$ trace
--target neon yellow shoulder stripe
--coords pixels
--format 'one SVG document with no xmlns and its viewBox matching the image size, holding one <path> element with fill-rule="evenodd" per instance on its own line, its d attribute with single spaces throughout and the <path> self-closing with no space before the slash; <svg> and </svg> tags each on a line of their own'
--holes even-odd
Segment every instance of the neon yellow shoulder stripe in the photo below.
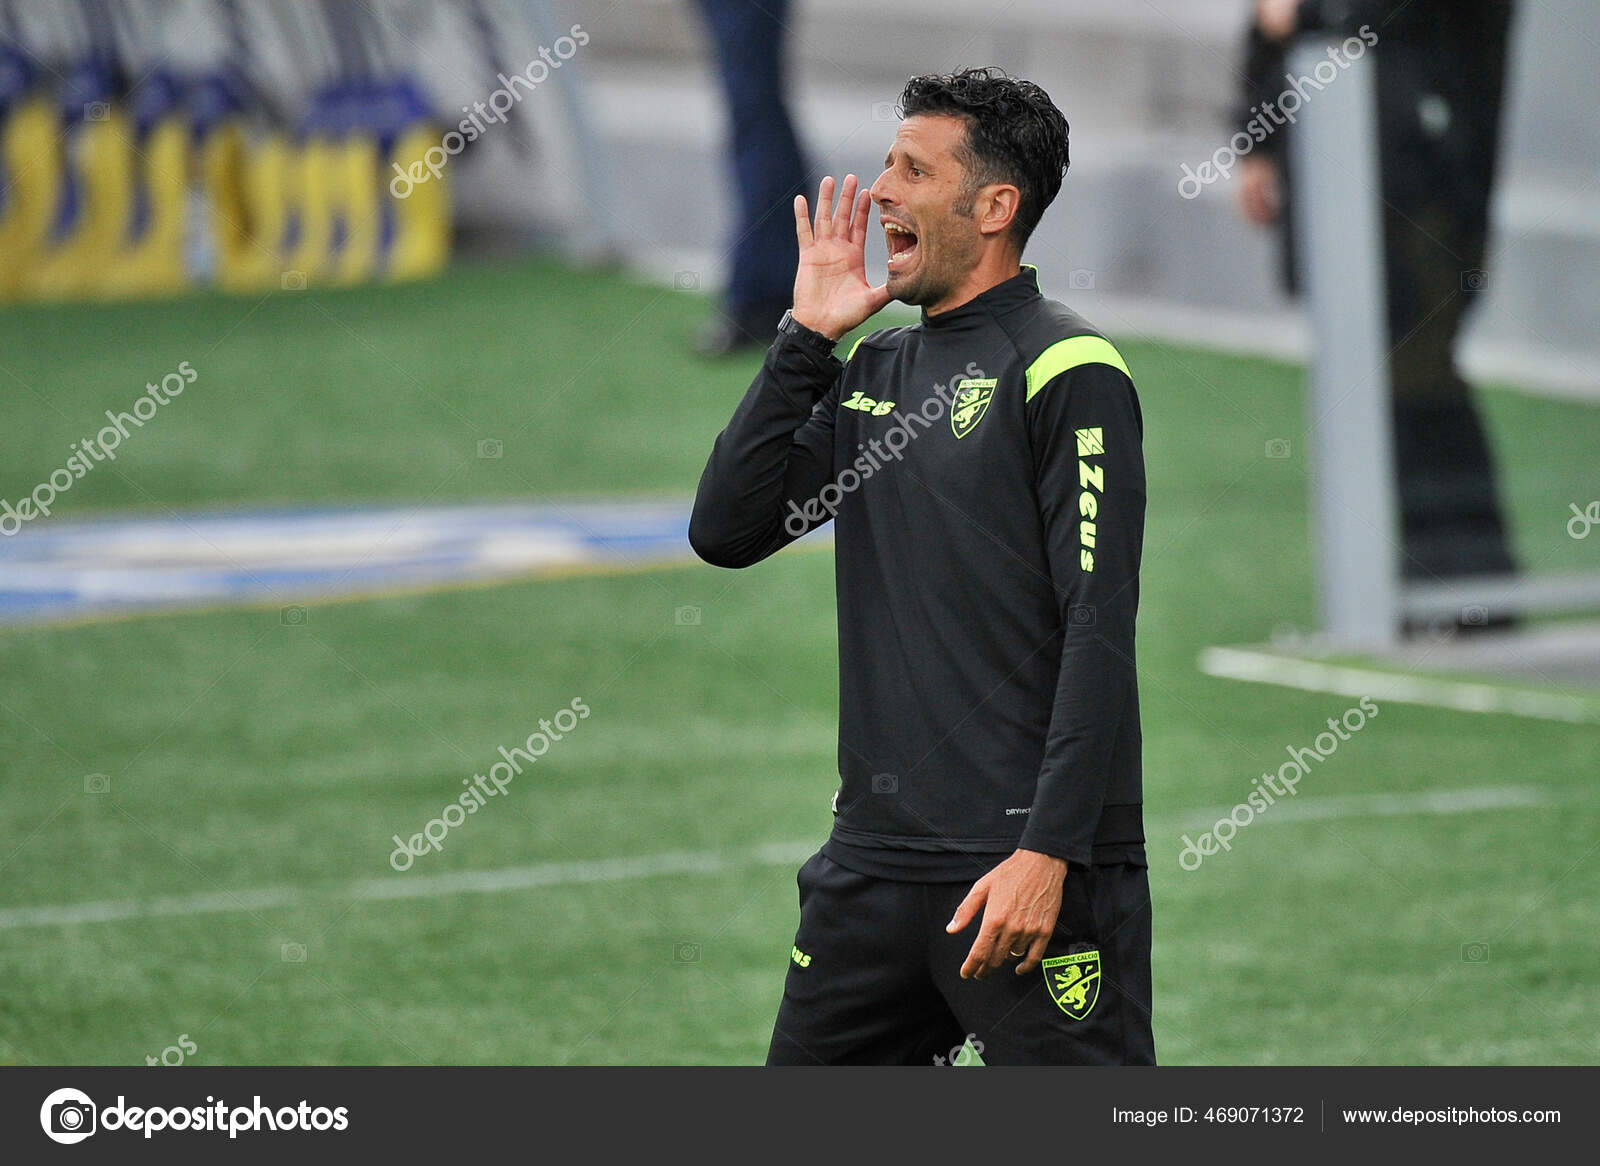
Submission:
<svg viewBox="0 0 1600 1166">
<path fill-rule="evenodd" d="M 1093 363 L 1105 364 L 1120 370 L 1131 379 L 1131 375 L 1122 357 L 1111 343 L 1099 336 L 1085 335 L 1059 341 L 1047 348 L 1026 370 L 1026 400 L 1030 400 L 1055 377 L 1078 366 Z"/>
<path fill-rule="evenodd" d="M 853 343 L 847 355 L 846 362 L 853 357 L 857 348 L 859 347 L 863 340 L 867 338 L 868 334 L 860 337 Z"/>
</svg>

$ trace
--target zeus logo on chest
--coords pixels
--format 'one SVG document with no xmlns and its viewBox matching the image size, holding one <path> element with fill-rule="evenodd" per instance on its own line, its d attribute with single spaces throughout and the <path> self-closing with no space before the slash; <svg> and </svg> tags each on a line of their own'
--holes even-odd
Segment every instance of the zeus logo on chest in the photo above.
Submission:
<svg viewBox="0 0 1600 1166">
<path fill-rule="evenodd" d="M 877 401 L 858 391 L 854 393 L 847 399 L 839 402 L 840 407 L 852 409 L 876 416 L 885 416 L 891 414 L 895 406 L 895 401 Z"/>
<path fill-rule="evenodd" d="M 1104 454 L 1102 427 L 1076 429 L 1075 434 L 1078 458 L 1078 477 L 1080 488 L 1078 507 L 1080 516 L 1080 567 L 1085 573 L 1093 572 L 1098 512 L 1104 492 L 1104 465 L 1087 459 Z"/>
</svg>

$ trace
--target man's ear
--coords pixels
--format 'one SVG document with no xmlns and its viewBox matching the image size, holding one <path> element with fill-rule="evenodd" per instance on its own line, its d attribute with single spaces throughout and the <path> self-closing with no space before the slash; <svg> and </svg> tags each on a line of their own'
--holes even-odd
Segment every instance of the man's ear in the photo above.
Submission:
<svg viewBox="0 0 1600 1166">
<path fill-rule="evenodd" d="M 983 187 L 976 201 L 975 216 L 980 233 L 986 235 L 998 234 L 1007 230 L 1014 219 L 1020 204 L 1020 191 L 1016 186 L 1008 184 L 994 184 Z"/>
</svg>

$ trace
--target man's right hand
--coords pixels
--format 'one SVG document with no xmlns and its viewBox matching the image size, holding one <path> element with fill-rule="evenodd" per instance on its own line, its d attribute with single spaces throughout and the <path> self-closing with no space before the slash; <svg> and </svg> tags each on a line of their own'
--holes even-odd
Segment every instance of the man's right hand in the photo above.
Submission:
<svg viewBox="0 0 1600 1166">
<path fill-rule="evenodd" d="M 864 251 L 871 201 L 868 191 L 857 192 L 858 180 L 852 173 L 846 176 L 836 213 L 833 206 L 835 182 L 830 175 L 820 183 L 815 223 L 811 221 L 805 196 L 797 196 L 794 203 L 799 256 L 792 312 L 795 321 L 836 341 L 884 307 L 891 299 L 883 285 L 871 287 L 865 275 Z"/>
<path fill-rule="evenodd" d="M 1256 225 L 1267 225 L 1276 221 L 1282 212 L 1283 196 L 1278 164 L 1274 159 L 1252 154 L 1241 161 L 1237 181 L 1237 191 L 1240 208 L 1247 220 Z"/>
</svg>

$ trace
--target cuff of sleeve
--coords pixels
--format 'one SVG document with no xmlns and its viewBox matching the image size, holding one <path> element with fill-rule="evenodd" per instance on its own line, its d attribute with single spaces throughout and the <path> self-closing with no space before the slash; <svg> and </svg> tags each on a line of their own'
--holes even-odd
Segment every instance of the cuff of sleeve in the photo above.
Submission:
<svg viewBox="0 0 1600 1166">
<path fill-rule="evenodd" d="M 1035 831 L 1031 826 L 1023 832 L 1017 848 L 1033 851 L 1064 860 L 1071 866 L 1089 865 L 1091 854 L 1089 845 L 1050 835 L 1044 830 Z"/>
<path fill-rule="evenodd" d="M 842 361 L 781 333 L 768 350 L 766 364 L 770 379 L 787 397 L 808 409 L 827 393 L 843 368 Z"/>
<path fill-rule="evenodd" d="M 789 333 L 778 333 L 769 350 L 769 357 L 782 367 L 792 368 L 809 367 L 827 376 L 830 380 L 844 365 L 831 351 L 824 351 L 819 347 Z"/>
<path fill-rule="evenodd" d="M 779 335 L 787 337 L 803 345 L 824 356 L 832 356 L 839 341 L 803 324 L 794 317 L 792 311 L 785 313 L 778 326 Z"/>
<path fill-rule="evenodd" d="M 778 331 L 771 349 L 775 351 L 803 354 L 819 366 L 837 369 L 843 365 L 834 352 L 835 342 L 830 342 L 820 334 L 810 333 L 818 339 L 814 342 L 810 337 L 796 334 L 792 331 Z"/>
</svg>

